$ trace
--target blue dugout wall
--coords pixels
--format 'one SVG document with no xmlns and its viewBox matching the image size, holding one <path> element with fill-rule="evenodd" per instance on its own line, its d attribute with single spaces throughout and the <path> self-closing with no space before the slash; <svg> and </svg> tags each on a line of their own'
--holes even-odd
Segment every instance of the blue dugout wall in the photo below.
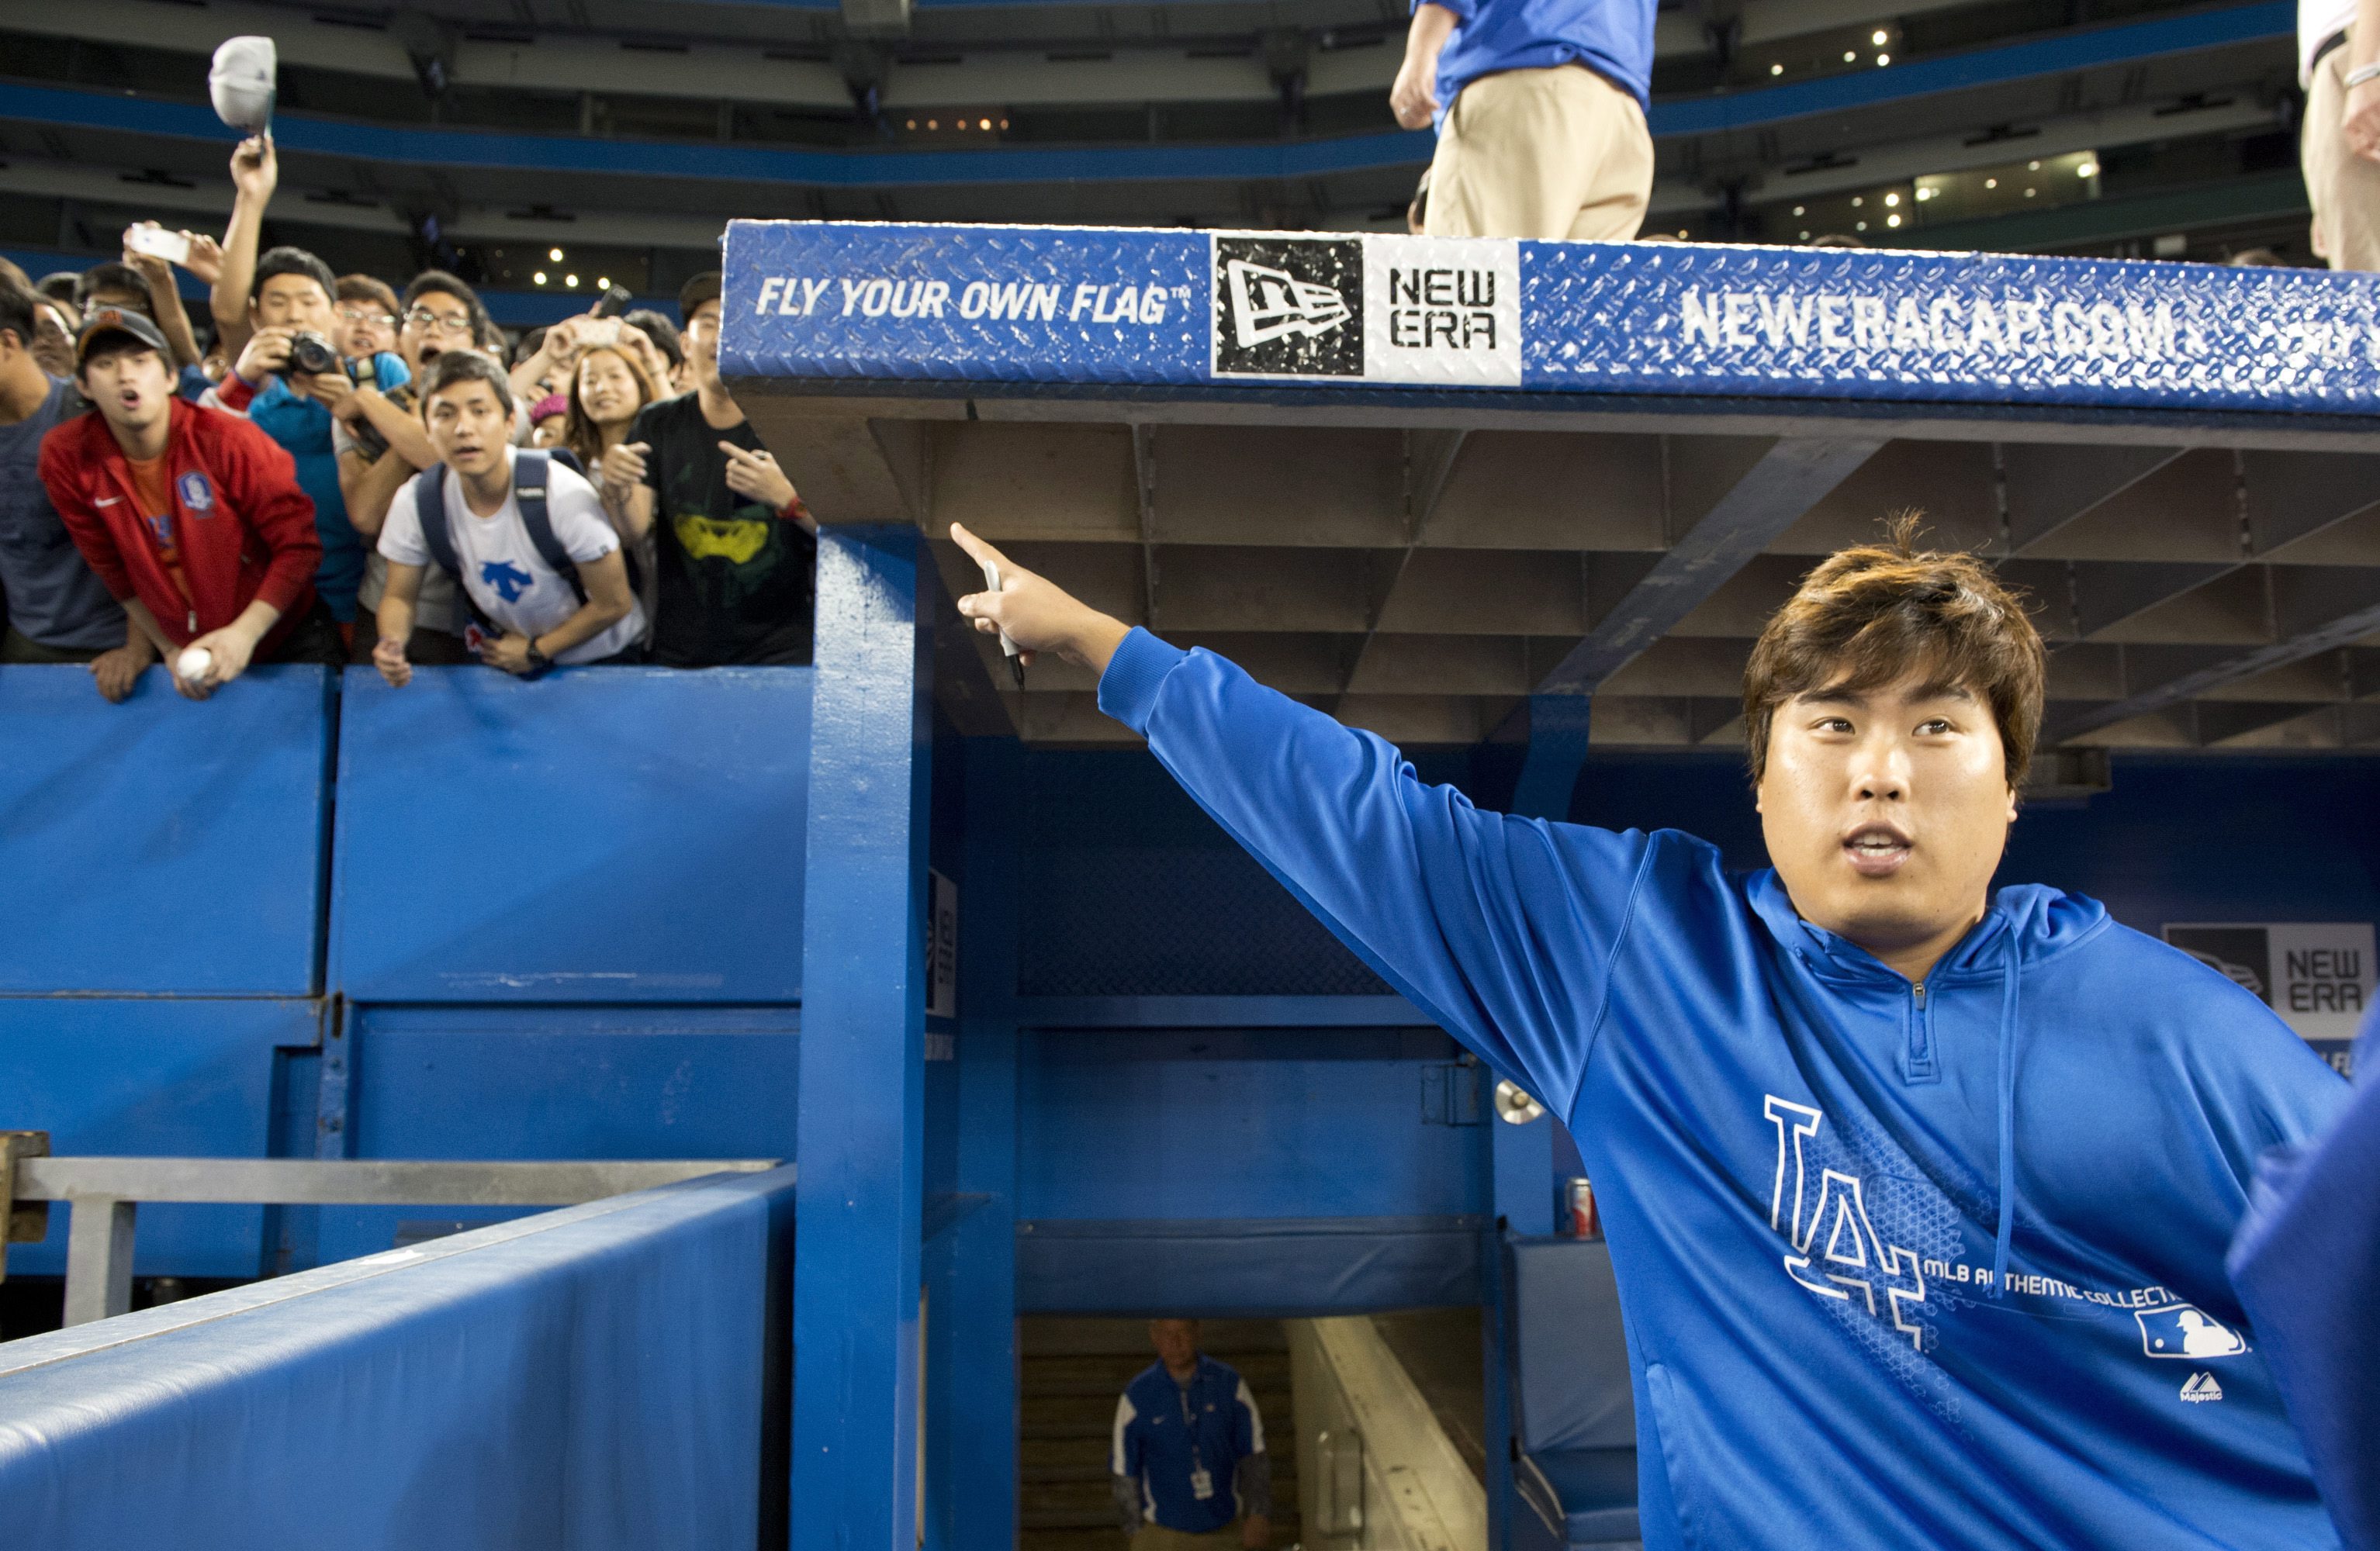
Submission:
<svg viewBox="0 0 2380 1551">
<path fill-rule="evenodd" d="M 856 1473 L 838 1490 L 831 1460 L 902 1433 L 895 1400 L 923 1386 L 929 1545 L 1003 1545 L 1014 1505 L 1014 1316 L 1020 1311 L 1321 1313 L 1489 1297 L 1491 1228 L 1546 1231 L 1561 1149 L 1550 1128 L 1485 1125 L 1478 1071 L 1326 936 L 1140 753 L 1025 751 L 1004 739 L 961 739 L 928 708 L 912 636 L 855 627 L 814 672 L 565 673 L 533 685 L 475 671 L 428 672 L 406 693 L 308 670 L 264 670 L 204 706 L 179 701 L 154 673 L 128 705 L 104 706 L 79 669 L 0 669 L 0 1125 L 48 1128 L 61 1152 L 449 1157 L 802 1156 L 796 1350 L 840 1349 L 836 1362 L 796 1369 L 879 1399 L 866 1407 L 805 1395 L 797 1407 L 795 1539 L 898 1511 Z M 2380 913 L 2380 833 L 2362 759 L 2119 757 L 2113 789 L 2081 806 L 2028 810 L 2005 872 L 2093 892 L 2145 931 L 2173 920 L 2366 920 Z M 240 1278 L 386 1250 L 412 1213 L 187 1206 L 142 1213 L 140 1273 Z M 1738 762 L 1729 757 L 1596 755 L 1569 805 L 1580 821 L 1694 829 L 1755 866 L 1759 836 Z M 899 534 L 828 541 L 821 591 L 891 612 L 936 606 Z M 927 866 L 958 885 L 962 923 L 955 1019 L 921 1012 Z M 1487 756 L 1425 756 L 1423 771 L 1495 802 L 1511 774 Z M 55 1273 L 63 1258 L 64 1213 L 47 1241 L 11 1256 L 18 1273 Z"/>
<path fill-rule="evenodd" d="M 426 671 L 402 694 L 363 672 L 334 686 L 322 669 L 263 669 L 203 705 L 181 700 L 156 672 L 119 708 L 102 702 L 80 668 L 0 669 L 0 1126 L 48 1130 L 58 1153 L 489 1158 L 794 1156 L 810 674 L 795 668 L 683 676 L 637 670 L 525 685 L 482 671 Z M 142 1212 L 137 1274 L 239 1278 L 385 1249 L 406 1219 L 486 1220 L 490 1212 L 159 1206 Z M 18 1273 L 62 1271 L 67 1218 L 58 1213 L 47 1240 L 11 1254 Z"/>
<path fill-rule="evenodd" d="M 565 674 L 540 685 L 433 669 L 403 693 L 357 674 L 336 694 L 319 670 L 265 670 L 203 707 L 181 701 L 153 674 L 123 708 L 101 703 L 80 669 L 1 669 L 0 834 L 0 1062 L 10 1124 L 51 1129 L 59 1152 L 419 1157 L 794 1156 L 810 696 L 807 670 Z M 1022 1306 L 1048 1310 L 1382 1306 L 1467 1292 L 1468 1251 L 1427 1258 L 1485 1206 L 1460 1054 L 1340 947 L 1138 752 L 968 752 L 937 740 L 935 864 L 964 885 L 968 1011 L 1022 1031 L 1015 1117 Z M 2380 915 L 2380 828 L 2362 760 L 2345 757 L 2119 757 L 2113 789 L 2082 805 L 2026 809 L 2002 877 L 2092 892 L 2140 930 L 2204 920 L 2367 920 Z M 1747 868 L 1765 861 L 1739 762 L 1729 755 L 1593 757 L 1570 804 L 1577 822 L 1693 830 Z M 262 1208 L 158 1207 L 142 1218 L 140 1273 L 231 1278 L 387 1248 L 400 1213 L 333 1212 L 310 1254 L 266 1239 Z M 1330 1240 L 1396 1268 L 1327 1293 L 1184 1272 L 1242 1242 L 1328 1274 Z M 961 1195 L 957 1046 L 929 1045 L 929 1184 Z M 62 1268 L 64 1219 L 10 1258 L 20 1274 Z M 1462 756 L 1424 757 L 1424 774 L 1497 796 Z M 1013 914 L 1013 969 L 1002 974 L 996 922 Z"/>
</svg>

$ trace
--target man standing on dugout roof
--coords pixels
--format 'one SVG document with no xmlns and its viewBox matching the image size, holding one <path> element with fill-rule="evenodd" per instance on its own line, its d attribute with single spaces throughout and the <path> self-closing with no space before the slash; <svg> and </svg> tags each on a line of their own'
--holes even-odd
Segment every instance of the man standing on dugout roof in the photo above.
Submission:
<svg viewBox="0 0 2380 1551">
<path fill-rule="evenodd" d="M 1655 160 L 1646 118 L 1654 50 L 1656 0 L 1413 0 L 1405 55 L 1390 91 L 1390 109 L 1408 130 L 1435 125 L 1438 137 L 1421 206 L 1421 230 L 1428 236 L 1622 241 L 1635 236 L 1648 206 Z"/>
<path fill-rule="evenodd" d="M 1594 1178 L 1623 1303 L 1638 1423 L 1642 1535 L 1648 1549 L 2060 1546 L 2202 1551 L 2338 1546 L 2299 1442 L 2223 1270 L 2261 1152 L 2316 1136 L 2347 1102 L 2347 1085 L 2254 996 L 2076 895 L 2030 883 L 1990 891 L 2042 713 L 2045 653 L 2020 605 L 1973 556 L 1913 551 L 1909 530 L 1823 561 L 1768 624 L 1746 668 L 1746 740 L 1771 870 L 1730 876 L 1716 847 L 1677 831 L 1620 832 L 1480 812 L 1453 789 L 1424 785 L 1390 745 L 1258 685 L 1221 657 L 1179 650 L 1089 608 L 954 527 L 971 558 L 999 563 L 1006 590 L 960 600 L 977 625 L 1099 671 L 1101 708 L 1134 728 L 1196 800 L 1393 987 L 1570 1123 Z"/>
</svg>

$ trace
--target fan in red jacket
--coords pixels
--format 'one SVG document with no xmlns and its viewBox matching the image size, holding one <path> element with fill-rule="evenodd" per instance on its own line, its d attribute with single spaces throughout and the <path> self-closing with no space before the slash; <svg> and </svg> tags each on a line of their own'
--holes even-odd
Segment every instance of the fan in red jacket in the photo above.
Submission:
<svg viewBox="0 0 2380 1551">
<path fill-rule="evenodd" d="M 53 504 L 88 563 L 174 666 L 176 689 L 200 700 L 257 661 L 342 661 L 335 627 L 313 597 L 312 576 L 322 556 L 310 500 L 298 486 L 290 455 L 249 422 L 176 398 L 164 340 L 148 318 L 105 308 L 88 319 L 77 341 L 77 382 L 96 410 L 59 424 L 43 441 L 39 470 Z M 206 650 L 206 668 L 185 677 L 186 647 Z"/>
</svg>

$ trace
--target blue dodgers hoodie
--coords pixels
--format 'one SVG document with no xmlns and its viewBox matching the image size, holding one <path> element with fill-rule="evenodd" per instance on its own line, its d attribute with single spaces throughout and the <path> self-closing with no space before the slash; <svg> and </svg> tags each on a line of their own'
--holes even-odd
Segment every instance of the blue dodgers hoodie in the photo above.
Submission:
<svg viewBox="0 0 2380 1551">
<path fill-rule="evenodd" d="M 1226 660 L 1133 632 L 1101 678 L 1100 706 L 1139 733 L 1190 794 L 1377 972 L 1490 1064 L 1568 1119 L 1594 1180 L 1621 1294 L 1638 1418 L 1641 1520 L 1647 1549 L 2030 1547 L 2236 1551 L 2338 1544 L 2222 1266 L 2263 1149 L 2315 1135 L 2347 1098 L 2345 1084 L 2254 997 L 2079 897 L 2035 886 L 2002 889 L 1985 919 L 1918 985 L 1798 916 L 1773 872 L 1729 876 L 1715 847 L 1677 831 L 1620 833 L 1480 812 L 1453 789 L 1423 785 L 1391 746 L 1261 687 Z"/>
<path fill-rule="evenodd" d="M 2264 1160 L 2257 1187 L 2228 1260 L 2233 1283 L 2259 1327 L 2266 1353 L 2306 1444 L 2327 1506 L 2351 1551 L 2380 1551 L 2380 1346 L 2373 1339 L 2374 1288 L 2380 1287 L 2380 1010 L 2366 1016 L 2355 1052 L 2356 1090 L 2338 1124 L 2312 1149 L 2279 1149 Z"/>
</svg>

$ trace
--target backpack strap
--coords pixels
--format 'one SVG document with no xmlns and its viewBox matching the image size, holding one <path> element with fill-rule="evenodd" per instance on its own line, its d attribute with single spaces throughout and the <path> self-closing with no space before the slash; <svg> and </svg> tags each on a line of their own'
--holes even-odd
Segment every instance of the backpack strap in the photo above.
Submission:
<svg viewBox="0 0 2380 1551">
<path fill-rule="evenodd" d="M 583 605 L 588 596 L 576 564 L 552 527 L 547 497 L 547 486 L 551 467 L 550 455 L 545 450 L 520 449 L 514 454 L 515 496 L 528 538 L 544 563 L 567 582 Z"/>
<path fill-rule="evenodd" d="M 447 471 L 443 463 L 419 476 L 415 482 L 417 513 L 424 542 L 433 563 L 455 583 L 455 593 L 468 617 L 484 630 L 492 626 L 462 580 L 459 558 L 454 545 L 445 496 Z"/>
<path fill-rule="evenodd" d="M 445 503 L 447 470 L 443 463 L 415 478 L 417 513 L 424 542 L 434 563 L 449 576 L 459 579 L 459 560 L 454 546 Z"/>
</svg>

